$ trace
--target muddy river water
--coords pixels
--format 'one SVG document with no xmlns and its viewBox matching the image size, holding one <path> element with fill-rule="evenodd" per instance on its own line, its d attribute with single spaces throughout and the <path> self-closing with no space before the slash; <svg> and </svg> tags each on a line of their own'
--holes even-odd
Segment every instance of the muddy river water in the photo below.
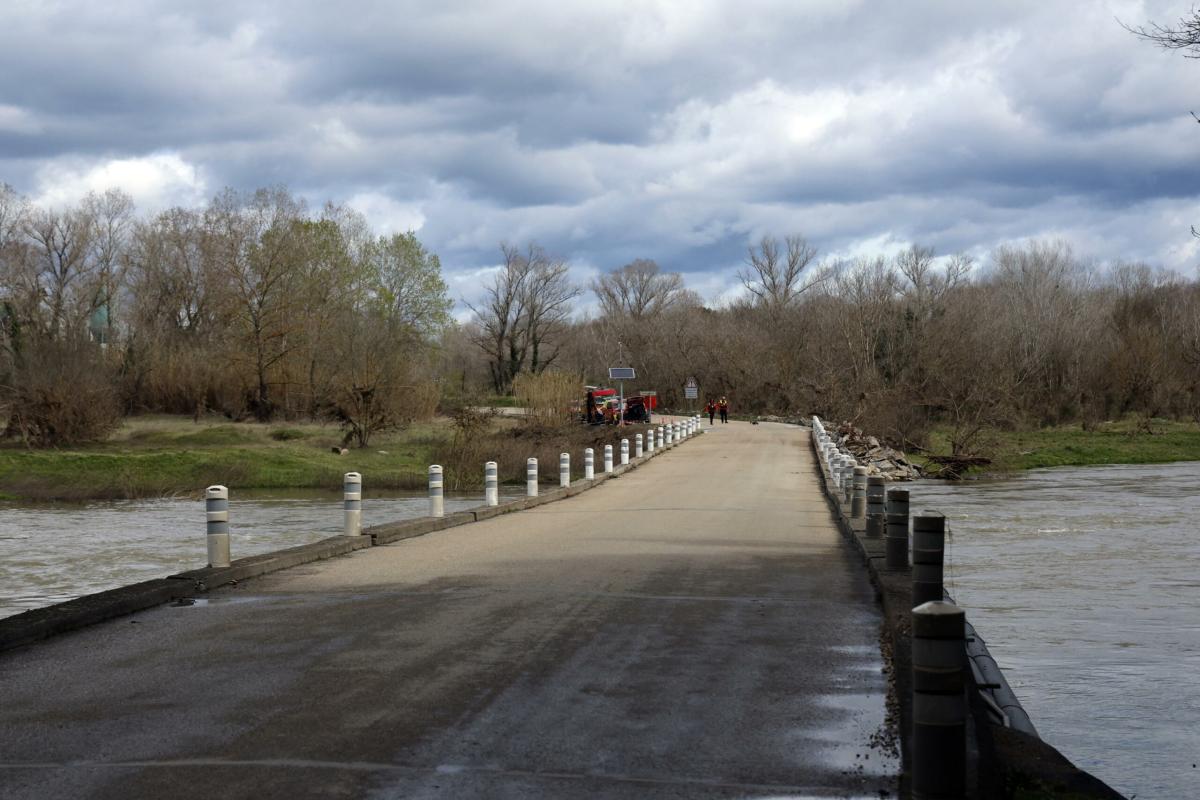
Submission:
<svg viewBox="0 0 1200 800">
<path fill-rule="evenodd" d="M 0 617 L 99 591 L 206 566 L 205 512 L 203 500 L 160 500 L 110 501 L 82 504 L 0 505 Z M 291 492 L 286 498 L 266 493 L 235 495 L 231 500 L 231 551 L 234 559 L 316 541 L 342 533 L 343 514 L 340 494 Z M 428 501 L 424 494 L 408 494 L 363 499 L 363 526 L 427 515 Z M 446 494 L 446 513 L 483 505 L 482 497 Z"/>
<path fill-rule="evenodd" d="M 1200 568 L 1200 461 L 1168 465 L 1072 468 L 1032 471 L 1011 478 L 953 484 L 922 481 L 912 485 L 912 513 L 928 508 L 946 513 L 951 534 L 947 543 L 946 586 L 982 634 L 1042 737 L 1078 764 L 1128 796 L 1143 799 L 1200 797 Z"/>
</svg>

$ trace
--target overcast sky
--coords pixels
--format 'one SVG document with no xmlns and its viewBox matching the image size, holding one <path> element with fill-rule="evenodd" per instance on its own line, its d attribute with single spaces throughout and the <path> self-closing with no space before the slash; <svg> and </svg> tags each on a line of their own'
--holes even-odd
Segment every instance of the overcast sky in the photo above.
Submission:
<svg viewBox="0 0 1200 800">
<path fill-rule="evenodd" d="M 893 252 L 910 242 L 983 254 L 997 243 L 1034 237 L 1064 237 L 1083 255 L 1102 261 L 1141 259 L 1194 276 L 1200 253 L 1188 227 L 1200 221 L 1200 128 L 1187 112 L 1200 109 L 1200 63 L 1140 43 L 1116 22 L 1176 21 L 1190 3 L 1009 0 L 990 2 L 753 1 L 519 2 L 191 2 L 165 3 L 4 0 L 0 3 L 0 179 L 43 203 L 66 203 L 90 189 L 119 186 L 132 194 L 142 210 L 201 204 L 221 188 L 286 184 L 316 206 L 329 199 L 361 209 L 379 230 L 414 230 L 441 257 L 455 296 L 474 298 L 500 243 L 536 241 L 574 263 L 579 280 L 639 257 L 654 258 L 710 300 L 729 290 L 748 242 L 766 233 L 804 233 L 828 256 Z"/>
</svg>

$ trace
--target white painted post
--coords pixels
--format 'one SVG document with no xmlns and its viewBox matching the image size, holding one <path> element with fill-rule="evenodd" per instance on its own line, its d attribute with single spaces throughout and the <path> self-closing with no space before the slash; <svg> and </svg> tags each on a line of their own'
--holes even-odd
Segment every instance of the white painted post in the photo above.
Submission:
<svg viewBox="0 0 1200 800">
<path fill-rule="evenodd" d="M 560 487 L 565 488 L 569 488 L 570 484 L 570 457 L 569 453 L 564 452 L 560 454 L 559 471 Z"/>
<path fill-rule="evenodd" d="M 673 424 L 668 424 L 665 428 L 665 445 L 669 448 L 673 446 L 674 426 Z"/>
<path fill-rule="evenodd" d="M 538 462 L 537 458 L 529 458 L 527 461 L 527 496 L 532 497 L 538 496 Z"/>
<path fill-rule="evenodd" d="M 638 459 L 642 458 L 644 454 L 644 445 L 643 434 L 639 433 L 635 435 L 635 446 L 634 457 Z"/>
<path fill-rule="evenodd" d="M 584 454 L 584 480 L 594 480 L 594 450 L 591 448 L 586 448 Z"/>
<path fill-rule="evenodd" d="M 344 473 L 343 487 L 344 491 L 344 536 L 356 536 L 361 534 L 362 484 L 362 477 L 360 473 L 354 472 Z"/>
<path fill-rule="evenodd" d="M 612 445 L 605 445 L 604 450 L 604 472 L 610 475 L 613 471 L 613 449 Z"/>
<path fill-rule="evenodd" d="M 657 439 L 656 447 L 660 449 L 665 446 L 665 426 L 659 426 L 656 431 Z"/>
<path fill-rule="evenodd" d="M 228 515 L 228 489 L 220 484 L 206 488 L 206 532 L 208 567 L 230 567 L 230 539 Z"/>
<path fill-rule="evenodd" d="M 489 461 L 485 463 L 485 504 L 488 506 L 499 506 L 498 487 L 498 464 L 494 461 Z"/>
<path fill-rule="evenodd" d="M 428 474 L 429 516 L 434 517 L 444 517 L 443 467 L 437 464 L 429 466 Z"/>
<path fill-rule="evenodd" d="M 620 455 L 620 464 L 624 466 L 629 464 L 630 447 L 628 438 L 624 438 L 621 440 Z"/>
</svg>

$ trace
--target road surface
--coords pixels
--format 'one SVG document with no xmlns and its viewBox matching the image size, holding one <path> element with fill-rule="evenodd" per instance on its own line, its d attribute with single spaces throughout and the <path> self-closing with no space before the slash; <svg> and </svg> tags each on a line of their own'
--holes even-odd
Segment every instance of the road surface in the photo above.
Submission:
<svg viewBox="0 0 1200 800">
<path fill-rule="evenodd" d="M 806 431 L 783 425 L 730 423 L 671 450 L 642 467 L 568 500 L 248 581 L 185 607 L 159 607 L 0 656 L 0 797 L 199 798 L 713 798 L 880 797 L 894 792 L 897 761 L 880 747 L 887 688 L 878 643 L 880 618 L 865 571 L 835 530 L 817 484 Z"/>
</svg>

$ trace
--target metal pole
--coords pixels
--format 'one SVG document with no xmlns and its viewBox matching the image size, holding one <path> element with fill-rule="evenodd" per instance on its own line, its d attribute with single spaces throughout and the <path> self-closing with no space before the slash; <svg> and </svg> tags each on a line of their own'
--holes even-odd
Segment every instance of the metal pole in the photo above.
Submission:
<svg viewBox="0 0 1200 800">
<path fill-rule="evenodd" d="M 570 457 L 569 453 L 564 452 L 560 454 L 559 468 L 560 488 L 569 488 L 570 484 Z"/>
<path fill-rule="evenodd" d="M 485 504 L 488 506 L 499 506 L 498 487 L 498 464 L 494 461 L 489 461 L 485 463 Z"/>
<path fill-rule="evenodd" d="M 908 570 L 909 491 L 902 489 L 892 489 L 887 492 L 886 555 L 885 565 L 888 570 Z"/>
<path fill-rule="evenodd" d="M 538 496 L 538 462 L 537 458 L 529 458 L 527 461 L 527 470 L 526 474 L 527 482 L 527 496 L 532 497 Z"/>
<path fill-rule="evenodd" d="M 444 517 L 443 467 L 435 464 L 428 467 L 428 481 L 429 513 L 430 517 Z"/>
<path fill-rule="evenodd" d="M 965 664 L 965 613 L 952 603 L 932 601 L 912 609 L 913 736 L 912 741 L 912 796 L 919 799 L 965 798 L 966 731 Z"/>
<path fill-rule="evenodd" d="M 943 577 L 945 517 L 937 512 L 926 511 L 922 515 L 913 517 L 912 534 L 912 579 L 913 605 L 917 606 L 930 601 L 941 601 L 944 595 Z"/>
<path fill-rule="evenodd" d="M 222 485 L 214 485 L 206 489 L 206 535 L 208 567 L 230 567 L 230 533 L 228 517 L 228 488 Z"/>
<path fill-rule="evenodd" d="M 344 536 L 356 536 L 361 534 L 362 494 L 362 477 L 360 473 L 354 472 L 344 473 L 343 487 L 344 491 Z"/>
</svg>

